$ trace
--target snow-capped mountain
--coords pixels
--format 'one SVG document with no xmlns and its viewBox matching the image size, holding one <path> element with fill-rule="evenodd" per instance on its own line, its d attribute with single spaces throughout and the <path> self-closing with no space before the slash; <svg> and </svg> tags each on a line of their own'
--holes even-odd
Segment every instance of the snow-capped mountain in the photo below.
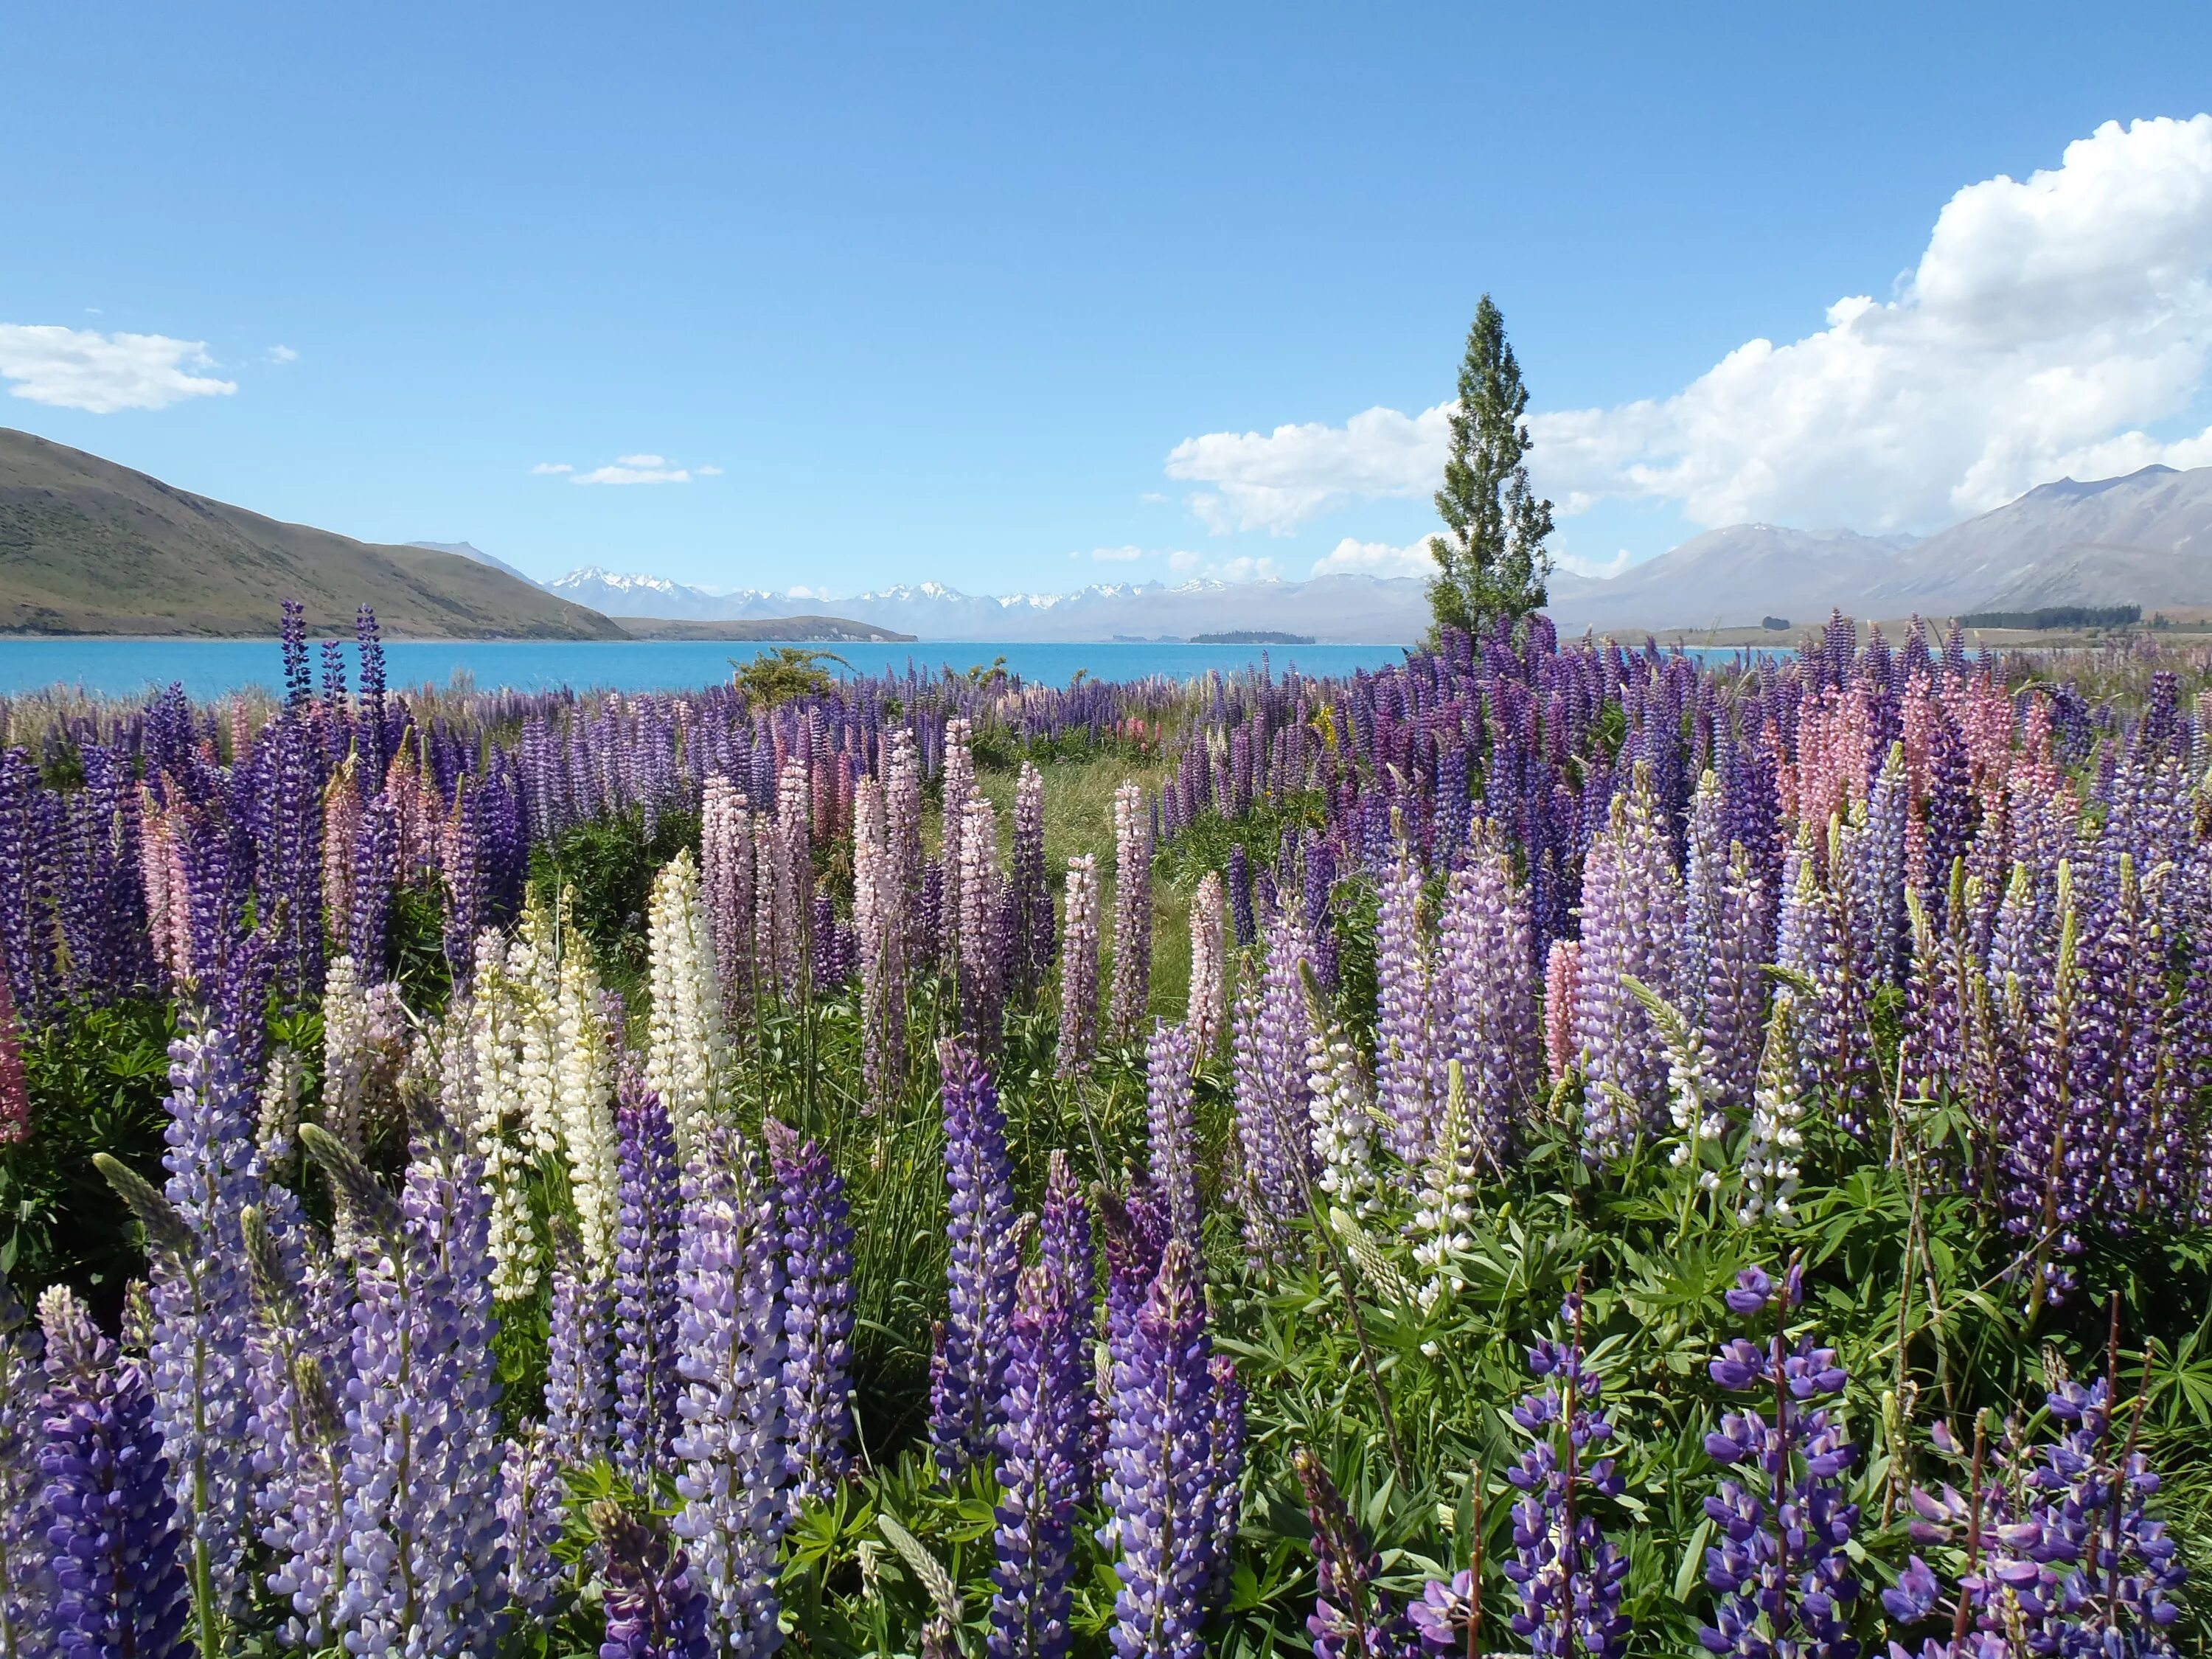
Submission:
<svg viewBox="0 0 2212 1659">
<path fill-rule="evenodd" d="M 780 593 L 746 589 L 717 594 L 651 575 L 619 574 L 589 567 L 546 584 L 550 592 L 611 615 L 707 621 L 744 619 L 824 611 L 927 639 L 994 642 L 1105 641 L 1115 637 L 1174 638 L 1235 629 L 1266 629 L 1306 635 L 1325 642 L 1395 643 L 1414 640 L 1428 625 L 1424 584 L 1413 580 L 1332 574 L 1309 581 L 1227 582 L 1208 577 L 1171 585 L 1157 582 L 1096 584 L 1075 591 L 973 595 L 935 581 L 899 585 L 833 599 L 815 590 Z"/>
</svg>

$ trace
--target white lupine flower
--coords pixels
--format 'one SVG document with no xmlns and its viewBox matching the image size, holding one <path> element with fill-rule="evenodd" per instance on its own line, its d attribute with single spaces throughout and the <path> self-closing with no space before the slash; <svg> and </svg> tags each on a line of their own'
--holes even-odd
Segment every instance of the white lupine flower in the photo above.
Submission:
<svg viewBox="0 0 2212 1659">
<path fill-rule="evenodd" d="M 1306 988 L 1313 1017 L 1309 1024 L 1307 1060 L 1314 1152 L 1321 1165 L 1317 1185 L 1358 1218 L 1375 1214 L 1382 1208 L 1372 1161 L 1376 1111 L 1355 1045 L 1324 1006 L 1315 986 Z"/>
<path fill-rule="evenodd" d="M 1432 1310 L 1449 1289 L 1464 1282 L 1455 1258 L 1474 1249 L 1472 1228 L 1477 1169 L 1462 1064 L 1456 1058 L 1448 1063 L 1446 1103 L 1433 1154 L 1423 1169 L 1422 1184 L 1407 1233 L 1414 1240 L 1413 1260 L 1428 1275 L 1416 1289 L 1416 1298 L 1424 1311 Z"/>
<path fill-rule="evenodd" d="M 489 1229 L 493 1292 L 501 1300 L 518 1299 L 535 1292 L 538 1275 L 538 1243 L 528 1188 L 531 1158 L 523 1145 L 526 1117 L 520 1050 L 525 995 L 512 975 L 522 944 L 507 950 L 495 932 L 485 932 L 475 956 L 479 967 L 466 1011 L 465 1030 L 449 1033 L 445 1082 L 449 1109 L 471 1127 L 471 1146 L 482 1164 L 483 1183 L 490 1204 Z M 461 1050 L 466 1049 L 467 1076 L 460 1074 Z"/>
<path fill-rule="evenodd" d="M 348 953 L 333 959 L 325 972 L 323 1005 L 324 1072 L 322 1126 L 352 1151 L 360 1152 L 362 1141 L 362 1113 L 369 1054 L 369 1011 L 355 959 Z"/>
<path fill-rule="evenodd" d="M 1700 1190 L 1713 1191 L 1720 1184 L 1719 1172 L 1700 1166 L 1700 1149 L 1705 1141 L 1717 1141 L 1726 1133 L 1727 1122 L 1713 1100 L 1720 1090 L 1715 1051 L 1678 1008 L 1631 976 L 1623 981 L 1648 1012 L 1662 1041 L 1668 1056 L 1670 1117 L 1678 1139 L 1669 1158 L 1670 1167 L 1692 1169 Z"/>
<path fill-rule="evenodd" d="M 557 1154 L 562 1140 L 554 1073 L 555 1025 L 559 981 L 558 947 L 552 915 L 541 901 L 534 900 L 525 912 L 521 929 L 508 953 L 507 974 L 509 988 L 515 1000 L 517 1089 L 520 1107 L 520 1126 L 526 1144 L 533 1154 Z"/>
<path fill-rule="evenodd" d="M 680 1150 L 687 1154 L 699 1129 L 712 1117 L 714 1081 L 722 1045 L 719 987 L 714 970 L 713 948 L 704 915 L 696 864 L 687 848 L 664 867 L 654 879 L 648 917 L 651 1004 L 649 1014 L 646 1070 L 647 1084 L 659 1094 L 674 1126 Z"/>
<path fill-rule="evenodd" d="M 1750 1128 L 1739 1164 L 1745 1193 L 1736 1218 L 1749 1226 L 1765 1215 L 1784 1224 L 1793 1218 L 1790 1200 L 1798 1188 L 1800 1169 L 1795 1159 L 1804 1146 L 1800 1124 L 1804 1109 L 1796 1054 L 1796 995 L 1785 988 L 1776 995 L 1753 1098 Z"/>
<path fill-rule="evenodd" d="M 580 933 L 568 929 L 559 969 L 555 1051 L 555 1084 L 571 1191 L 584 1253 L 597 1268 L 611 1269 L 617 1209 L 617 1139 L 614 1115 L 615 1083 L 612 1057 L 599 1012 L 601 989 L 587 943 Z"/>
</svg>

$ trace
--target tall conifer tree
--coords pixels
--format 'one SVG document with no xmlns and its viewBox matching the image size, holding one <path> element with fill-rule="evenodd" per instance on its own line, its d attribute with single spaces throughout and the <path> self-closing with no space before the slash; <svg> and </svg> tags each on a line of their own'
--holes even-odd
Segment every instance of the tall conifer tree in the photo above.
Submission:
<svg viewBox="0 0 2212 1659">
<path fill-rule="evenodd" d="M 1439 572 L 1430 588 L 1436 629 L 1486 629 L 1503 616 L 1517 622 L 1544 605 L 1551 561 L 1543 544 L 1553 530 L 1552 503 L 1532 494 L 1524 462 L 1532 442 L 1522 418 L 1529 398 L 1497 307 L 1488 294 L 1483 295 L 1469 333 L 1458 383 L 1458 402 L 1450 421 L 1450 451 L 1435 503 L 1448 529 L 1429 540 Z"/>
</svg>

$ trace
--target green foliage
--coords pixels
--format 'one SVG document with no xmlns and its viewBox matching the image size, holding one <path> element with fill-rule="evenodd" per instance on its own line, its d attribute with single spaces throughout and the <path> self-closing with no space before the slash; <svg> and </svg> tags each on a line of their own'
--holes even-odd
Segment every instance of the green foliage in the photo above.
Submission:
<svg viewBox="0 0 2212 1659">
<path fill-rule="evenodd" d="M 834 684 L 833 678 L 822 664 L 832 661 L 846 666 L 845 659 L 825 649 L 778 645 L 740 664 L 732 659 L 732 683 L 755 709 L 773 708 L 805 696 L 824 693 Z"/>
<path fill-rule="evenodd" d="M 603 971 L 617 984 L 635 979 L 644 969 L 646 916 L 653 878 L 659 868 L 685 847 L 696 848 L 700 828 L 696 811 L 659 813 L 649 830 L 641 814 L 633 811 L 622 817 L 591 820 L 532 847 L 529 880 L 552 903 L 564 890 L 574 891 L 572 918 L 592 941 Z"/>
<path fill-rule="evenodd" d="M 176 1027 L 167 1004 L 148 1001 L 74 1013 L 29 1036 L 22 1046 L 33 1132 L 28 1142 L 0 1152 L 0 1266 L 27 1299 L 49 1283 L 69 1282 L 87 1297 L 99 1314 L 112 1317 L 127 1280 L 144 1270 L 135 1229 L 118 1224 L 118 1204 L 92 1161 L 94 1153 L 109 1152 L 141 1176 L 161 1182 L 169 1043 Z"/>
<path fill-rule="evenodd" d="M 1163 878 L 1185 887 L 1194 886 L 1206 872 L 1225 870 L 1231 846 L 1243 846 L 1255 868 L 1273 864 L 1285 829 L 1323 828 L 1325 822 L 1325 802 L 1318 791 L 1305 791 L 1256 799 L 1244 817 L 1232 817 L 1211 806 L 1197 815 L 1155 857 L 1155 869 Z"/>
<path fill-rule="evenodd" d="M 1478 632 L 1504 617 L 1517 622 L 1543 606 L 1551 562 L 1543 544 L 1553 528 L 1552 505 L 1532 494 L 1524 462 L 1532 441 L 1522 419 L 1529 397 L 1496 305 L 1486 293 L 1479 303 L 1461 368 L 1443 484 L 1433 498 L 1446 532 L 1431 537 L 1428 546 L 1439 570 L 1430 589 L 1435 626 Z"/>
</svg>

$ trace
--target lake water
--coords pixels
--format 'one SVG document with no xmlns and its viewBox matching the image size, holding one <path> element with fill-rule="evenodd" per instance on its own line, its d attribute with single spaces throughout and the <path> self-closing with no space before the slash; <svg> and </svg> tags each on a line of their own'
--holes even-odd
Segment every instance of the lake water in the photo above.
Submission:
<svg viewBox="0 0 2212 1659">
<path fill-rule="evenodd" d="M 727 679 L 732 659 L 745 660 L 768 647 L 750 641 L 544 642 L 539 641 L 387 641 L 387 680 L 396 687 L 446 684 L 462 672 L 481 687 L 611 689 L 642 691 L 693 688 Z M 1403 649 L 1390 646 L 1226 647 L 1164 643 L 1063 644 L 927 641 L 836 647 L 836 654 L 860 672 L 951 667 L 958 674 L 1004 656 L 1007 670 L 1035 682 L 1064 685 L 1079 669 L 1093 678 L 1120 680 L 1160 675 L 1188 679 L 1216 668 L 1226 673 L 1258 662 L 1264 650 L 1277 673 L 1293 665 L 1310 675 L 1338 675 L 1398 662 Z M 0 696 L 61 684 L 108 696 L 134 696 L 174 682 L 201 700 L 252 685 L 276 690 L 282 679 L 276 641 L 0 638 Z M 358 672 L 354 651 L 348 646 L 349 674 Z M 319 649 L 311 646 L 311 664 L 319 674 Z"/>
</svg>

